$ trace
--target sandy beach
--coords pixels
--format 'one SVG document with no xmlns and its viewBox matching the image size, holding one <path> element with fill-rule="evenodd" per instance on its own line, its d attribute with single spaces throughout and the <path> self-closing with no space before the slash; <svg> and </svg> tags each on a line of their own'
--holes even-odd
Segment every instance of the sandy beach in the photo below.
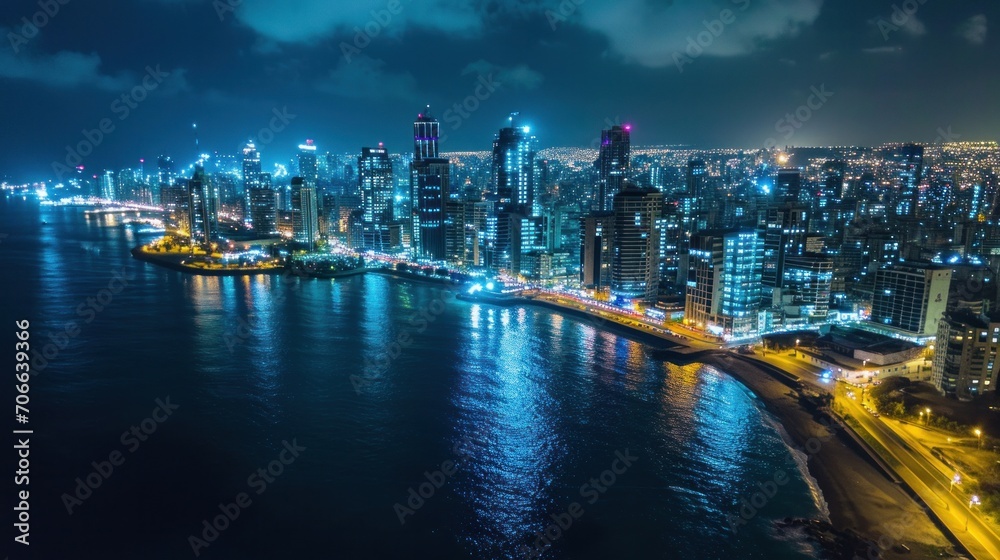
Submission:
<svg viewBox="0 0 1000 560">
<path fill-rule="evenodd" d="M 865 558 L 940 558 L 956 557 L 951 543 L 923 510 L 902 488 L 887 477 L 837 422 L 819 412 L 815 413 L 802 404 L 795 391 L 749 360 L 730 354 L 715 354 L 701 361 L 736 377 L 758 396 L 765 409 L 781 423 L 790 439 L 790 444 L 808 457 L 808 471 L 817 482 L 829 510 L 831 524 L 839 530 L 857 534 L 874 543 Z M 904 545 L 910 549 L 908 553 L 899 545 Z"/>
</svg>

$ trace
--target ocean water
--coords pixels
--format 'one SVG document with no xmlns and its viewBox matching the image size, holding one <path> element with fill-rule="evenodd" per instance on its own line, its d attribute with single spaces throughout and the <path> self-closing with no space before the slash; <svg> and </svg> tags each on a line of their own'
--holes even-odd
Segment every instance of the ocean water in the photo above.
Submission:
<svg viewBox="0 0 1000 560">
<path fill-rule="evenodd" d="M 33 200 L 0 199 L 0 260 L 4 280 L 0 302 L 13 361 L 14 320 L 29 319 L 33 349 L 40 351 L 31 385 L 31 558 L 358 558 L 506 559 L 535 557 L 558 559 L 655 558 L 797 559 L 815 557 L 807 541 L 774 529 L 777 518 L 821 516 L 817 500 L 775 426 L 746 388 L 723 372 L 703 365 L 676 366 L 650 359 L 648 346 L 572 318 L 530 307 L 501 308 L 458 301 L 444 288 L 376 275 L 324 281 L 265 276 L 221 279 L 191 276 L 132 260 L 127 250 L 150 237 L 113 215 L 86 216 L 82 209 L 41 207 Z M 731 517 L 780 471 L 789 478 L 746 523 L 731 531 Z M 14 456 L 7 452 L 4 469 L 14 472 Z M 11 508 L 3 508 L 8 529 L 13 524 Z M 29 557 L 13 547 L 11 558 Z"/>
</svg>

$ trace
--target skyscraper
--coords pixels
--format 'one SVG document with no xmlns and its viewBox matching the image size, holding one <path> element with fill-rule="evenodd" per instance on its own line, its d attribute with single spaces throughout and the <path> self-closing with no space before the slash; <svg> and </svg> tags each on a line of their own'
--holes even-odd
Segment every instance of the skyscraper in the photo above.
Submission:
<svg viewBox="0 0 1000 560">
<path fill-rule="evenodd" d="M 157 165 L 158 173 L 158 183 L 160 187 L 168 186 L 173 186 L 177 176 L 174 163 L 171 157 L 162 155 L 158 159 Z"/>
<path fill-rule="evenodd" d="M 99 187 L 100 197 L 107 200 L 118 200 L 118 192 L 117 183 L 114 172 L 106 169 L 99 177 Z"/>
<path fill-rule="evenodd" d="M 659 232 L 657 225 L 662 206 L 662 193 L 652 189 L 640 189 L 629 185 L 613 197 L 613 217 L 611 281 L 611 296 L 620 300 L 636 300 L 655 301 L 658 292 L 659 282 Z"/>
<path fill-rule="evenodd" d="M 188 222 L 192 243 L 210 244 L 218 240 L 218 212 L 219 198 L 217 190 L 206 175 L 202 166 L 198 164 L 191 179 L 188 183 L 188 207 L 189 217 Z"/>
<path fill-rule="evenodd" d="M 501 129 L 494 140 L 491 173 L 492 191 L 503 209 L 514 210 L 524 214 L 538 215 L 541 209 L 533 208 L 535 200 L 535 167 L 534 163 L 537 141 L 535 137 L 530 135 L 530 127 L 520 125 L 517 121 L 518 113 L 512 113 L 509 118 L 509 126 Z"/>
<path fill-rule="evenodd" d="M 775 182 L 775 202 L 779 203 L 794 203 L 798 202 L 801 188 L 801 170 L 797 168 L 783 168 L 778 170 Z"/>
<path fill-rule="evenodd" d="M 363 244 L 365 248 L 381 250 L 389 248 L 388 226 L 392 221 L 393 174 L 391 159 L 383 144 L 379 143 L 377 148 L 364 147 L 358 159 L 358 182 L 362 197 L 362 208 Z"/>
<path fill-rule="evenodd" d="M 924 150 L 923 146 L 912 144 L 906 144 L 900 148 L 895 157 L 897 164 L 895 179 L 896 180 L 894 197 L 895 203 L 894 208 L 896 216 L 913 218 L 917 215 L 919 196 L 919 188 L 923 171 L 923 160 Z"/>
<path fill-rule="evenodd" d="M 687 194 L 696 198 L 699 198 L 705 195 L 705 190 L 707 175 L 707 167 L 704 160 L 696 159 L 692 159 L 688 161 L 686 180 Z"/>
<path fill-rule="evenodd" d="M 265 236 L 273 234 L 277 231 L 277 202 L 278 194 L 272 188 L 260 186 L 249 191 L 250 220 L 253 225 L 254 232 L 259 236 Z"/>
<path fill-rule="evenodd" d="M 261 165 L 260 156 L 253 142 L 249 141 L 246 145 L 243 150 L 242 170 L 245 204 L 244 220 L 252 224 L 253 215 L 251 198 L 253 191 L 260 189 L 260 183 Z"/>
<path fill-rule="evenodd" d="M 745 339 L 757 336 L 761 293 L 761 243 L 757 232 L 751 229 L 704 230 L 691 237 L 690 260 L 685 307 L 685 322 L 695 327 L 728 339 Z"/>
<path fill-rule="evenodd" d="M 781 289 L 783 281 L 785 260 L 789 257 L 803 254 L 806 249 L 806 241 L 809 230 L 809 214 L 807 208 L 790 205 L 769 206 L 763 213 L 758 225 L 763 243 L 763 270 L 762 283 L 766 289 Z M 769 290 L 764 294 L 765 298 L 778 295 Z"/>
<path fill-rule="evenodd" d="M 299 176 L 303 179 L 305 186 L 317 189 L 319 176 L 317 158 L 317 148 L 314 144 L 313 140 L 306 140 L 306 143 L 298 146 L 299 150 L 298 160 L 299 172 Z"/>
<path fill-rule="evenodd" d="M 312 186 L 301 177 L 293 177 L 291 183 L 292 188 L 293 218 L 293 234 L 296 241 L 307 244 L 310 250 L 314 249 L 316 243 L 319 239 L 319 220 L 316 188 Z"/>
<path fill-rule="evenodd" d="M 439 133 L 439 121 L 431 116 L 428 108 L 414 121 L 414 150 L 410 170 L 412 218 L 412 243 L 415 256 L 441 260 L 446 257 L 446 204 L 450 196 L 450 164 L 448 159 L 439 157 L 438 147 Z"/>
<path fill-rule="evenodd" d="M 609 288 L 611 275 L 612 234 L 614 225 L 613 212 L 594 212 L 581 219 L 581 260 L 580 281 L 582 286 L 587 289 L 593 289 L 597 291 L 604 291 Z"/>
<path fill-rule="evenodd" d="M 536 196 L 537 179 L 535 166 L 536 138 L 530 135 L 530 127 L 521 125 L 518 121 L 518 113 L 511 113 L 507 127 L 500 129 L 494 140 L 491 167 L 491 198 L 497 202 L 494 216 L 489 217 L 485 241 L 486 254 L 485 259 L 487 266 L 516 274 L 520 272 L 520 252 L 536 245 L 533 240 L 523 243 L 521 225 L 528 225 L 525 234 L 529 236 L 537 231 L 537 222 L 527 223 L 522 220 L 529 217 L 540 217 L 542 213 L 540 196 Z"/>
<path fill-rule="evenodd" d="M 414 123 L 414 161 L 425 159 L 439 158 L 439 146 L 440 126 L 439 121 L 430 114 L 430 107 L 427 105 L 424 112 L 419 114 Z"/>
<path fill-rule="evenodd" d="M 595 211 L 611 211 L 614 197 L 622 189 L 631 169 L 630 135 L 631 125 L 614 125 L 611 129 L 603 130 L 601 144 L 598 158 L 595 164 L 598 170 L 598 178 Z"/>
</svg>

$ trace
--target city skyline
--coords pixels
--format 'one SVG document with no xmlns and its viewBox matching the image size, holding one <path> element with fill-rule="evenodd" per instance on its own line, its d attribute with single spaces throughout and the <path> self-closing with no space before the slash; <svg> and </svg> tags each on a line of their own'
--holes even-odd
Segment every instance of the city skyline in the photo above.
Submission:
<svg viewBox="0 0 1000 560">
<path fill-rule="evenodd" d="M 14 144 L 0 147 L 0 172 L 30 180 L 85 139 L 82 130 L 99 130 L 103 118 L 112 125 L 82 165 L 97 169 L 173 152 L 180 161 L 196 138 L 189 125 L 198 122 L 201 145 L 231 153 L 269 127 L 277 112 L 281 129 L 261 150 L 276 161 L 290 160 L 300 139 L 309 138 L 335 152 L 356 150 L 347 131 L 374 130 L 369 142 L 406 147 L 406 129 L 395 126 L 429 103 L 442 123 L 441 152 L 478 151 L 511 110 L 522 110 L 545 146 L 590 146 L 596 132 L 623 121 L 635 123 L 633 145 L 688 145 L 698 147 L 764 147 L 771 139 L 778 145 L 875 145 L 890 141 L 933 142 L 937 137 L 985 140 L 996 138 L 997 108 L 988 95 L 998 77 L 974 69 L 988 66 L 996 47 L 988 30 L 997 8 L 985 2 L 968 2 L 955 9 L 933 3 L 873 5 L 859 2 L 834 4 L 820 0 L 681 2 L 635 9 L 649 20 L 606 17 L 613 6 L 601 2 L 508 4 L 500 1 L 489 14 L 447 2 L 432 7 L 376 2 L 330 13 L 307 3 L 279 10 L 253 1 L 204 3 L 160 0 L 125 4 L 110 19 L 102 7 L 71 16 L 74 4 L 61 5 L 52 17 L 42 12 L 36 34 L 30 23 L 40 6 L 26 1 L 5 6 L 0 21 L 10 46 L 0 58 L 0 77 L 13 104 L 23 108 L 11 117 L 6 142 L 17 142 L 20 157 L 12 158 Z M 201 39 L 181 49 L 170 30 L 177 27 Z M 90 24 L 87 35 L 68 29 L 79 14 Z M 646 46 L 642 50 L 622 38 L 624 32 Z M 139 22 L 107 29 L 110 21 Z M 153 17 L 163 25 L 141 25 Z"/>
<path fill-rule="evenodd" d="M 95 5 L 71 0 L 14 0 L 0 7 L 0 82 L 7 110 L 0 142 L 0 256 L 8 273 L 0 304 L 15 329 L 7 350 L 15 363 L 7 524 L 13 558 L 317 558 L 653 559 L 1000 558 L 1000 115 L 996 0 L 360 0 L 129 0 Z"/>
</svg>

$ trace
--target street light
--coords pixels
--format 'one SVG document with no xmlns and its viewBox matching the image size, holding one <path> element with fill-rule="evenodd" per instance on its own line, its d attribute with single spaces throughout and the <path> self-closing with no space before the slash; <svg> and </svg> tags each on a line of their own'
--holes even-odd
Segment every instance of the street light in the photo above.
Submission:
<svg viewBox="0 0 1000 560">
<path fill-rule="evenodd" d="M 982 431 L 979 429 L 975 429 L 974 432 L 977 437 L 978 441 L 977 445 L 978 449 L 981 449 L 982 437 Z"/>
<path fill-rule="evenodd" d="M 926 415 L 927 424 L 929 427 L 931 413 L 931 409 L 929 407 L 925 409 Z"/>
<path fill-rule="evenodd" d="M 981 503 L 980 499 L 978 495 L 972 495 L 969 504 L 969 510 L 967 513 L 965 528 L 966 532 L 968 529 L 968 523 L 972 508 L 975 506 L 979 506 Z"/>
<path fill-rule="evenodd" d="M 951 481 L 949 492 L 952 493 L 953 487 L 958 484 L 961 484 L 961 478 L 959 474 L 960 473 L 955 473 L 952 478 Z"/>
</svg>

